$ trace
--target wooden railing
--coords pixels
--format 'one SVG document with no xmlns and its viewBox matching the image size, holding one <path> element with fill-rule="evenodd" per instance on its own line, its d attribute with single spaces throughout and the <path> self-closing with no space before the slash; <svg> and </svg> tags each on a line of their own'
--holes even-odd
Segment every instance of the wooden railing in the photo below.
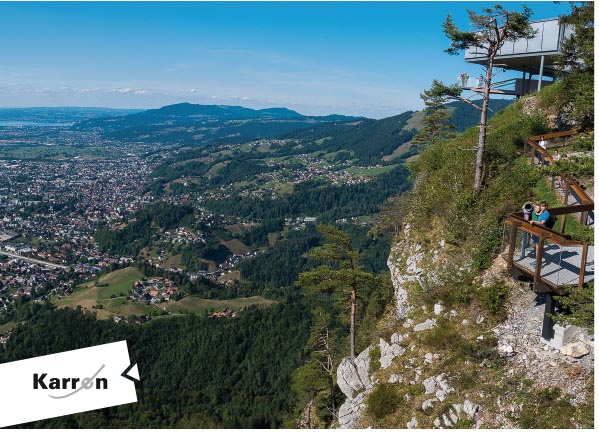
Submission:
<svg viewBox="0 0 599 432">
<path fill-rule="evenodd" d="M 581 130 L 575 129 L 535 136 L 531 136 L 526 140 L 525 147 L 525 156 L 530 153 L 531 165 L 534 165 L 534 159 L 536 155 L 539 155 L 541 165 L 552 165 L 554 162 L 553 156 L 546 150 L 557 146 L 553 145 L 548 141 L 557 138 L 563 138 L 579 134 Z M 580 198 L 581 204 L 594 204 L 593 199 L 589 196 L 576 179 L 565 175 L 558 175 L 565 187 L 564 194 L 567 203 L 568 197 L 571 190 Z M 580 219 L 580 223 L 584 223 L 589 212 L 581 212 Z M 547 143 L 547 148 L 543 148 L 538 143 L 542 137 Z M 554 179 L 552 176 L 551 183 L 551 189 L 554 190 Z M 527 149 L 527 145 L 530 150 L 528 153 Z"/>
<path fill-rule="evenodd" d="M 532 150 L 531 159 L 531 164 L 535 163 L 534 162 L 535 152 L 541 155 L 541 164 L 544 165 L 545 159 L 550 165 L 554 162 L 553 158 L 545 148 L 541 147 L 538 143 L 542 137 L 547 143 L 547 148 L 558 147 L 554 145 L 550 145 L 549 140 L 557 138 L 563 138 L 579 134 L 581 132 L 577 129 L 571 129 L 571 130 L 552 133 L 541 135 L 527 137 L 529 138 L 526 141 L 525 145 L 529 146 Z M 526 149 L 525 152 L 526 155 Z"/>
<path fill-rule="evenodd" d="M 582 242 L 574 239 L 568 234 L 564 234 L 566 215 L 568 214 L 582 212 L 588 212 L 594 210 L 594 203 L 574 206 L 570 206 L 554 208 L 549 210 L 550 214 L 554 216 L 563 216 L 559 231 L 547 228 L 537 225 L 531 225 L 529 220 L 525 218 L 523 212 L 514 212 L 509 215 L 506 224 L 510 226 L 509 241 L 507 260 L 508 269 L 511 270 L 514 266 L 514 254 L 517 242 L 516 239 L 518 229 L 538 238 L 538 247 L 536 251 L 536 262 L 534 272 L 529 271 L 525 269 L 520 269 L 521 272 L 533 277 L 533 283 L 536 288 L 542 282 L 549 286 L 554 293 L 560 294 L 564 294 L 563 286 L 555 285 L 541 280 L 541 268 L 543 256 L 543 245 L 547 240 L 562 247 L 581 247 L 581 257 L 580 268 L 578 278 L 578 286 L 583 287 L 588 253 L 588 242 Z"/>
</svg>

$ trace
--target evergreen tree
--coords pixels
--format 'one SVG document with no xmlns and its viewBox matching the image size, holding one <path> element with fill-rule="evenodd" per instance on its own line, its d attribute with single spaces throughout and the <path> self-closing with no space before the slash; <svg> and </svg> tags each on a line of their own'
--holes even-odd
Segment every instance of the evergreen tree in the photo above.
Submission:
<svg viewBox="0 0 599 432">
<path fill-rule="evenodd" d="M 468 9 L 469 18 L 472 30 L 468 31 L 461 31 L 455 24 L 450 14 L 443 24 L 443 31 L 452 43 L 446 52 L 455 56 L 468 48 L 475 47 L 486 54 L 485 75 L 484 79 L 482 105 L 480 107 L 469 100 L 461 96 L 462 90 L 458 85 L 447 86 L 436 80 L 431 88 L 431 93 L 447 99 L 460 100 L 473 106 L 480 111 L 480 128 L 475 168 L 474 193 L 478 194 L 482 185 L 483 159 L 486 142 L 489 99 L 493 75 L 494 59 L 505 42 L 511 42 L 524 38 L 531 38 L 536 34 L 530 24 L 531 9 L 524 6 L 521 12 L 509 11 L 505 9 L 500 5 L 496 5 L 492 8 L 482 8 L 482 15 Z"/>
<path fill-rule="evenodd" d="M 451 139 L 455 137 L 454 126 L 450 123 L 452 115 L 448 110 L 443 96 L 434 91 L 435 81 L 432 88 L 419 95 L 425 104 L 425 116 L 423 120 L 423 125 L 419 132 L 414 138 L 412 142 L 419 145 L 430 145 Z"/>
<path fill-rule="evenodd" d="M 376 283 L 376 279 L 374 275 L 364 271 L 360 263 L 360 255 L 351 245 L 351 241 L 349 236 L 331 225 L 319 225 L 318 230 L 325 238 L 327 242 L 324 246 L 313 249 L 310 255 L 311 259 L 327 263 L 310 271 L 304 272 L 299 275 L 298 285 L 318 291 L 340 294 L 349 302 L 350 310 L 350 361 L 354 362 L 355 354 L 356 310 L 359 292 L 363 289 L 367 289 Z"/>
<path fill-rule="evenodd" d="M 582 2 L 578 4 L 572 2 L 571 7 L 571 13 L 560 18 L 560 24 L 570 25 L 573 29 L 573 33 L 563 40 L 558 61 L 558 68 L 564 77 L 563 91 L 560 95 L 562 105 L 573 103 L 573 119 L 583 128 L 592 128 L 594 123 L 594 2 Z"/>
</svg>

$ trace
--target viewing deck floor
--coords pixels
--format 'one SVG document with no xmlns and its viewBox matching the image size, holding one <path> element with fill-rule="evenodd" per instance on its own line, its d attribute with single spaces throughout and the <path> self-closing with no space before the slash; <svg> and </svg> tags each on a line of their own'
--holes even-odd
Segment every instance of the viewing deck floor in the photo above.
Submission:
<svg viewBox="0 0 599 432">
<path fill-rule="evenodd" d="M 541 279 L 545 284 L 553 286 L 561 286 L 578 285 L 580 270 L 582 259 L 582 247 L 570 247 L 566 246 L 562 247 L 556 244 L 549 244 L 544 247 L 543 252 L 543 260 L 541 268 Z M 515 251 L 513 264 L 523 273 L 534 279 L 535 266 L 531 264 L 534 260 L 534 248 L 529 247 L 524 257 L 520 257 L 520 251 Z M 589 246 L 586 265 L 584 271 L 584 283 L 594 282 L 594 246 Z"/>
</svg>

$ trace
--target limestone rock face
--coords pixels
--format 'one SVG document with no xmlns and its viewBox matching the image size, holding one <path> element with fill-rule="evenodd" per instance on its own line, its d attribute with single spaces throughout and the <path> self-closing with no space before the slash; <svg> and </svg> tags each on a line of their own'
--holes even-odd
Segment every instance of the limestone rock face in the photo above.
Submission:
<svg viewBox="0 0 599 432">
<path fill-rule="evenodd" d="M 356 398 L 352 399 L 349 398 L 340 406 L 338 416 L 339 414 L 339 428 L 344 429 L 356 429 L 361 413 L 365 407 L 364 400 L 367 392 L 362 392 L 357 395 Z"/>
</svg>

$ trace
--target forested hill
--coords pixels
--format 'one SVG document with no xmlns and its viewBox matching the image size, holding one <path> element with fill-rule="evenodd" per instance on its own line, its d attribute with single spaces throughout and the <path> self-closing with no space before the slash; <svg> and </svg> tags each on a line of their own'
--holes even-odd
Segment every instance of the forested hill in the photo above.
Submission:
<svg viewBox="0 0 599 432">
<path fill-rule="evenodd" d="M 309 128 L 291 132 L 281 137 L 288 139 L 297 139 L 304 144 L 309 143 L 320 142 L 318 149 L 333 152 L 337 151 L 350 153 L 362 163 L 375 163 L 383 157 L 391 155 L 399 147 L 411 141 L 421 127 L 424 111 L 408 111 L 398 115 L 378 120 L 370 119 L 353 122 L 322 124 Z M 480 119 L 480 112 L 471 106 L 461 102 L 451 102 L 448 106 L 452 116 L 451 123 L 457 132 L 462 132 L 478 123 Z M 512 99 L 499 99 L 490 101 L 490 116 L 513 103 Z M 404 153 L 405 157 L 410 155 L 409 151 Z M 479 105 L 481 101 L 473 101 Z M 411 151 L 416 152 L 418 148 Z"/>
<path fill-rule="evenodd" d="M 146 140 L 161 141 L 167 143 L 180 142 L 201 144 L 218 143 L 220 138 L 226 138 L 228 142 L 240 142 L 257 138 L 271 137 L 315 124 L 329 122 L 343 122 L 355 120 L 359 117 L 344 116 L 335 114 L 326 116 L 306 116 L 286 108 L 269 108 L 256 110 L 239 106 L 213 105 L 202 105 L 186 103 L 180 103 L 133 114 L 82 121 L 72 126 L 72 130 L 93 130 L 112 138 L 124 140 Z"/>
<path fill-rule="evenodd" d="M 450 123 L 455 126 L 457 132 L 462 133 L 480 121 L 480 112 L 471 106 L 462 102 L 456 101 L 448 104 L 451 111 L 451 118 Z M 498 112 L 514 103 L 514 99 L 490 99 L 489 104 L 490 111 L 489 114 L 489 118 L 491 118 Z M 474 101 L 478 106 L 482 106 L 482 101 Z"/>
</svg>

